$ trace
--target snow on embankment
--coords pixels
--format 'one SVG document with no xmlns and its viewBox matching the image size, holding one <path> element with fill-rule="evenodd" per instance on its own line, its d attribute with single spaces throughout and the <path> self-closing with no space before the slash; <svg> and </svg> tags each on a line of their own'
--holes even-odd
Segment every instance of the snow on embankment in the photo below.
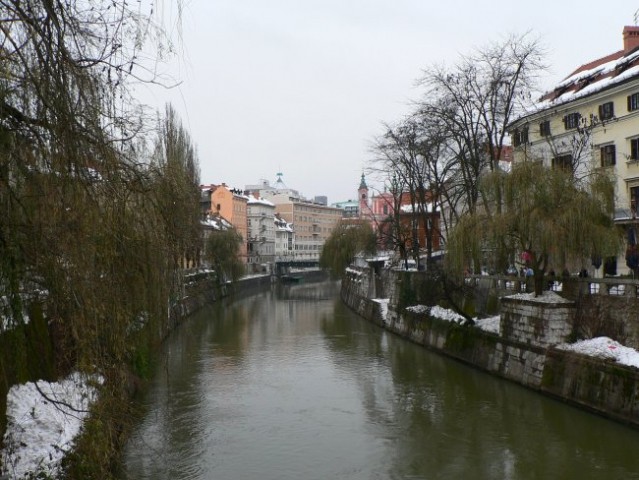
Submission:
<svg viewBox="0 0 639 480">
<path fill-rule="evenodd" d="M 618 342 L 606 337 L 598 337 L 585 340 L 581 340 L 571 344 L 560 344 L 556 346 L 557 349 L 575 352 L 592 357 L 605 359 L 615 361 L 620 364 L 639 368 L 639 352 L 632 348 L 624 346 Z M 415 313 L 425 313 L 440 319 L 453 322 L 460 324 L 464 324 L 465 318 L 451 310 L 436 306 L 432 307 L 421 305 L 416 305 L 405 309 Z M 499 333 L 500 321 L 499 315 L 493 317 L 481 319 L 475 318 L 475 326 L 485 331 L 495 333 Z M 527 300 L 535 300 L 534 296 L 527 294 L 519 295 Z"/>
<path fill-rule="evenodd" d="M 35 478 L 38 473 L 55 478 L 59 473 L 60 463 L 63 457 L 72 447 L 74 439 L 78 434 L 91 404 L 96 400 L 97 394 L 94 385 L 102 379 L 72 372 L 67 378 L 55 383 L 41 381 L 12 386 L 7 396 L 7 427 L 4 437 L 4 449 L 0 454 L 2 466 L 2 473 L 12 479 Z"/>
<path fill-rule="evenodd" d="M 639 352 L 632 348 L 621 345 L 620 343 L 607 337 L 598 337 L 590 339 L 583 340 L 570 344 L 563 344 L 557 345 L 558 349 L 574 352 L 594 357 L 615 361 L 620 364 L 639 368 Z"/>
<path fill-rule="evenodd" d="M 463 325 L 467 320 L 461 315 L 451 310 L 436 306 L 414 305 L 416 306 L 407 307 L 406 310 L 415 313 L 424 313 L 439 319 L 456 323 Z M 482 330 L 494 333 L 499 333 L 500 317 L 498 316 L 488 318 L 481 319 L 477 318 L 474 318 L 475 325 Z"/>
</svg>

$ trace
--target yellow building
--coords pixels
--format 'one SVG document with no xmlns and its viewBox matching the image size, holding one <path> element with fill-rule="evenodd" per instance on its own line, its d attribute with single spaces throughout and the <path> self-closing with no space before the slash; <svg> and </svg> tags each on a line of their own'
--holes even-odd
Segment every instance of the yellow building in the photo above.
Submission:
<svg viewBox="0 0 639 480">
<path fill-rule="evenodd" d="M 585 175 L 593 169 L 602 168 L 609 170 L 616 178 L 615 199 L 615 222 L 622 226 L 635 225 L 639 200 L 639 26 L 626 26 L 623 30 L 623 49 L 583 65 L 569 75 L 552 90 L 543 96 L 530 113 L 520 118 L 509 127 L 514 147 L 514 162 L 541 160 L 548 166 L 571 167 L 577 176 Z M 626 274 L 628 270 L 622 254 L 614 266 L 611 260 L 607 265 L 608 273 Z"/>
</svg>

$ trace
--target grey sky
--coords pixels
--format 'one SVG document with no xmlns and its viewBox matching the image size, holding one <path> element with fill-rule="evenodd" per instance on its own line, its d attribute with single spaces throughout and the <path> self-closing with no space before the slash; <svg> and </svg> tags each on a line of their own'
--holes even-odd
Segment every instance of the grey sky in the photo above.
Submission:
<svg viewBox="0 0 639 480">
<path fill-rule="evenodd" d="M 203 183 L 225 183 L 240 188 L 264 178 L 274 181 L 276 173 L 282 170 L 287 186 L 300 190 L 305 196 L 328 195 L 330 203 L 355 197 L 360 175 L 371 155 L 369 148 L 374 137 L 382 132 L 381 123 L 397 121 L 410 110 L 409 102 L 418 98 L 421 91 L 414 86 L 423 69 L 435 63 L 453 64 L 460 55 L 512 33 L 520 34 L 529 31 L 540 38 L 547 51 L 546 62 L 552 67 L 544 81 L 546 88 L 583 63 L 621 49 L 623 26 L 635 24 L 633 17 L 639 2 L 624 0 L 606 2 L 542 0 L 523 3 L 501 0 L 452 0 L 433 2 L 426 0 L 187 0 L 183 13 L 182 54 L 168 66 L 172 76 L 183 83 L 173 91 L 155 89 L 153 100 L 160 106 L 166 101 L 172 101 L 198 148 Z"/>
</svg>

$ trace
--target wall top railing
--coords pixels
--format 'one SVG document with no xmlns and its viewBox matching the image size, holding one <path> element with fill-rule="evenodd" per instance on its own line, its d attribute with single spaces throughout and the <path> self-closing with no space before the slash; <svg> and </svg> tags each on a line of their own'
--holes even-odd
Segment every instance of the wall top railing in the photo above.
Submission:
<svg viewBox="0 0 639 480">
<path fill-rule="evenodd" d="M 568 277 L 546 276 L 544 280 L 545 290 L 562 292 L 571 297 L 579 295 L 599 295 L 639 297 L 639 280 L 627 278 L 608 277 L 600 278 L 588 277 L 584 278 L 572 276 Z M 467 275 L 464 282 L 470 286 L 494 288 L 498 290 L 511 291 L 515 293 L 529 293 L 534 291 L 534 277 L 528 277 L 497 275 Z"/>
</svg>

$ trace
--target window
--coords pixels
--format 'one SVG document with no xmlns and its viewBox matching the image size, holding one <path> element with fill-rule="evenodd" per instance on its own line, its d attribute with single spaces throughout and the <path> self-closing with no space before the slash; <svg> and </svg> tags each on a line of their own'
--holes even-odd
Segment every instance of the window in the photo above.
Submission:
<svg viewBox="0 0 639 480">
<path fill-rule="evenodd" d="M 631 187 L 630 190 L 630 208 L 633 218 L 636 218 L 637 210 L 638 205 L 639 207 L 639 186 L 635 187 Z"/>
<path fill-rule="evenodd" d="M 540 136 L 545 137 L 550 135 L 551 134 L 550 127 L 550 122 L 551 121 L 548 120 L 544 121 L 539 124 L 539 128 Z"/>
<path fill-rule="evenodd" d="M 578 127 L 581 116 L 579 113 L 578 114 L 577 112 L 566 115 L 563 119 L 566 131 L 567 130 L 574 129 Z"/>
<path fill-rule="evenodd" d="M 599 120 L 603 121 L 604 120 L 608 120 L 613 118 L 614 116 L 614 103 L 612 102 L 607 102 L 599 106 Z"/>
<path fill-rule="evenodd" d="M 569 170 L 572 170 L 573 163 L 572 154 L 567 154 L 565 155 L 561 155 L 552 159 L 552 168 L 561 168 Z"/>
<path fill-rule="evenodd" d="M 600 148 L 601 160 L 601 166 L 604 167 L 614 166 L 616 162 L 616 151 L 614 143 L 613 145 L 606 145 Z"/>
<path fill-rule="evenodd" d="M 525 127 L 523 129 L 519 130 L 520 129 L 515 129 L 512 134 L 513 144 L 514 147 L 517 147 L 528 142 L 528 129 L 529 128 Z"/>
<path fill-rule="evenodd" d="M 634 161 L 638 161 L 639 159 L 639 138 L 635 138 L 630 140 L 631 148 L 631 152 L 630 159 Z"/>
<path fill-rule="evenodd" d="M 628 110 L 629 112 L 637 110 L 639 110 L 639 93 L 635 93 L 627 97 L 627 104 Z"/>
</svg>

